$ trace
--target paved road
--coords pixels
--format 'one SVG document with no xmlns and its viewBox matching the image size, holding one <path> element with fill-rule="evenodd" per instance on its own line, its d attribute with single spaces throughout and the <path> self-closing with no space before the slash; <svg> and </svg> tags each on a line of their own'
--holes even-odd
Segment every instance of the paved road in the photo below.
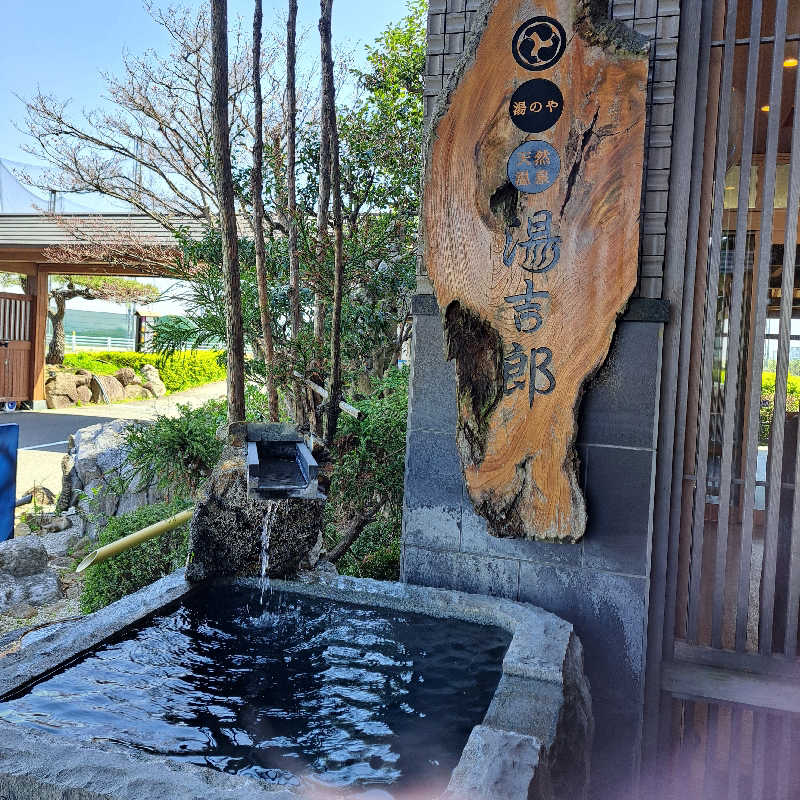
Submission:
<svg viewBox="0 0 800 800">
<path fill-rule="evenodd" d="M 56 495 L 60 492 L 62 476 L 61 465 L 68 437 L 80 428 L 116 419 L 152 419 L 156 413 L 169 415 L 177 414 L 177 404 L 200 405 L 209 399 L 225 397 L 225 382 L 219 382 L 181 392 L 160 399 L 100 406 L 90 406 L 60 410 L 26 411 L 0 414 L 0 423 L 17 423 L 20 429 L 16 487 L 18 498 L 35 486 L 45 486 Z"/>
<path fill-rule="evenodd" d="M 80 428 L 86 427 L 113 419 L 152 419 L 156 413 L 165 414 L 177 413 L 177 404 L 199 405 L 211 398 L 225 397 L 225 382 L 218 382 L 153 400 L 114 404 L 107 406 L 89 406 L 60 410 L 24 411 L 0 414 L 0 423 L 17 423 L 20 429 L 19 449 L 64 453 L 67 438 Z"/>
</svg>

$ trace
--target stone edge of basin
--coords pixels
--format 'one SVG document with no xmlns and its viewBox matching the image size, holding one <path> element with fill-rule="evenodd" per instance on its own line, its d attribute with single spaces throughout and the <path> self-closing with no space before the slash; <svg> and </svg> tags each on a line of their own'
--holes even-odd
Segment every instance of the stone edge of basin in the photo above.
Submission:
<svg viewBox="0 0 800 800">
<path fill-rule="evenodd" d="M 447 590 L 317 573 L 294 581 L 272 581 L 273 587 L 301 594 L 501 627 L 513 635 L 503 662 L 501 680 L 482 723 L 473 729 L 444 797 L 453 800 L 543 800 L 565 797 L 581 800 L 587 793 L 593 723 L 588 685 L 584 675 L 581 643 L 569 623 L 539 608 L 502 599 Z M 163 798 L 240 797 L 286 800 L 298 794 L 253 779 L 221 773 L 202 767 L 94 743 L 76 748 L 73 741 L 0 721 L 0 794 L 16 799 L 38 798 L 60 797 L 67 788 L 74 800 Z M 0 640 L 0 698 L 42 677 L 123 630 L 176 601 L 195 588 L 185 581 L 184 570 L 180 570 L 80 620 L 66 622 L 20 637 L 13 634 Z M 237 579 L 236 584 L 258 585 L 257 579 Z"/>
</svg>

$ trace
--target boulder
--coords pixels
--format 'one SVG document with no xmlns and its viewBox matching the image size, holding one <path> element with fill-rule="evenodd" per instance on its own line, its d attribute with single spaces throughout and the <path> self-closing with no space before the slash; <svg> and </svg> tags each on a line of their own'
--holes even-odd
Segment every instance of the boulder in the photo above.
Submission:
<svg viewBox="0 0 800 800">
<path fill-rule="evenodd" d="M 132 383 L 136 377 L 136 375 L 133 369 L 129 367 L 122 367 L 117 372 L 115 376 L 122 386 L 126 387 Z"/>
<path fill-rule="evenodd" d="M 31 576 L 16 578 L 0 572 L 0 612 L 23 603 L 38 607 L 62 599 L 62 594 L 56 573 L 49 569 Z"/>
<path fill-rule="evenodd" d="M 144 388 L 150 392 L 154 398 L 164 396 L 167 392 L 165 384 L 160 380 L 152 381 L 154 380 L 149 380 L 144 384 Z"/>
<path fill-rule="evenodd" d="M 91 398 L 93 403 L 110 403 L 124 399 L 124 393 L 122 384 L 113 376 L 99 375 L 92 375 L 90 384 L 91 392 Z"/>
<path fill-rule="evenodd" d="M 124 397 L 128 400 L 139 400 L 148 399 L 152 397 L 151 393 L 143 386 L 134 384 L 129 384 L 124 387 Z"/>
<path fill-rule="evenodd" d="M 39 541 L 37 537 L 29 536 L 20 540 L 12 539 L 0 543 L 0 573 L 5 573 L 14 577 L 25 577 L 33 575 L 46 569 L 48 561 L 47 552 L 43 544 Z"/>
<path fill-rule="evenodd" d="M 91 380 L 92 375 L 89 371 L 85 370 L 80 370 L 75 373 L 75 379 L 76 385 L 79 389 L 82 387 L 88 387 Z"/>
<path fill-rule="evenodd" d="M 150 364 L 144 364 L 141 369 L 141 372 L 144 377 L 146 381 L 160 381 L 160 374 L 158 370 L 154 365 Z"/>
<path fill-rule="evenodd" d="M 92 392 L 88 385 L 88 381 L 86 385 L 79 385 L 77 388 L 78 400 L 81 404 L 88 404 L 92 403 Z"/>
<path fill-rule="evenodd" d="M 52 371 L 45 385 L 45 398 L 48 408 L 54 409 L 70 407 L 76 403 L 78 399 L 77 387 L 75 377 L 72 373 Z"/>
<path fill-rule="evenodd" d="M 80 429 L 70 439 L 67 453 L 62 462 L 62 489 L 57 510 L 78 514 L 87 536 L 94 539 L 110 517 L 162 500 L 164 495 L 152 478 L 148 480 L 135 473 L 128 463 L 124 433 L 130 421 L 114 420 Z M 78 521 L 73 518 L 72 527 L 78 529 Z"/>
<path fill-rule="evenodd" d="M 36 609 L 28 603 L 22 603 L 9 608 L 4 611 L 5 615 L 12 618 L 21 619 L 31 619 L 37 615 Z"/>
<path fill-rule="evenodd" d="M 4 612 L 8 609 L 23 604 L 38 606 L 60 599 L 61 593 L 57 575 L 48 568 L 48 555 L 45 547 L 36 536 L 28 536 L 20 540 L 14 539 L 0 543 L 0 612 Z"/>
</svg>

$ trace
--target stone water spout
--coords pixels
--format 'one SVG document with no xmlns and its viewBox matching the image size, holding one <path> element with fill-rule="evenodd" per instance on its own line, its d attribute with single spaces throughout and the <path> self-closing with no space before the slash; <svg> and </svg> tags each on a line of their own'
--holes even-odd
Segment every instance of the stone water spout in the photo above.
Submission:
<svg viewBox="0 0 800 800">
<path fill-rule="evenodd" d="M 228 576 L 281 578 L 294 575 L 299 569 L 315 566 L 322 548 L 323 514 L 325 497 L 317 487 L 317 464 L 302 438 L 291 425 L 276 423 L 238 426 L 202 492 L 190 528 L 190 544 L 186 578 L 194 582 Z"/>
</svg>

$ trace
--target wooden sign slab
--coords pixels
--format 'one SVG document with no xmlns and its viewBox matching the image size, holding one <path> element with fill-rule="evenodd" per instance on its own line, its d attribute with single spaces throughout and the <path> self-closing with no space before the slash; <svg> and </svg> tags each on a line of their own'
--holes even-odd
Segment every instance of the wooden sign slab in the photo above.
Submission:
<svg viewBox="0 0 800 800">
<path fill-rule="evenodd" d="M 599 0 L 545 0 L 534 5 L 516 0 L 496 0 L 483 6 L 473 29 L 476 33 L 435 113 L 427 146 L 422 228 L 424 265 L 444 314 L 448 356 L 456 361 L 459 410 L 459 447 L 471 498 L 495 535 L 576 542 L 585 532 L 586 508 L 576 475 L 576 414 L 583 386 L 606 358 L 618 314 L 623 311 L 636 284 L 647 77 L 646 40 L 605 17 L 596 18 Z"/>
</svg>

